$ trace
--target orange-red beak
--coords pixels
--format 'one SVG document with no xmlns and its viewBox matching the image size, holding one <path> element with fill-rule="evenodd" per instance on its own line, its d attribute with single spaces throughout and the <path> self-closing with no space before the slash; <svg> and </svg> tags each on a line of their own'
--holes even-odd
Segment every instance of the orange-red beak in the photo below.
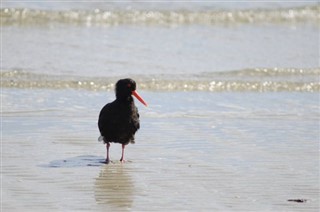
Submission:
<svg viewBox="0 0 320 212">
<path fill-rule="evenodd" d="M 132 91 L 132 95 L 136 97 L 140 102 L 146 106 L 149 106 L 147 104 L 143 99 L 136 91 Z"/>
</svg>

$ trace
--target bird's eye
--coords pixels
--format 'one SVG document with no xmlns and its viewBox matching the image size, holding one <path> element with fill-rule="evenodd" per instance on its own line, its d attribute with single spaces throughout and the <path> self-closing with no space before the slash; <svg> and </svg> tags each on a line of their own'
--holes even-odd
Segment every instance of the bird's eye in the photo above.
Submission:
<svg viewBox="0 0 320 212">
<path fill-rule="evenodd" d="M 130 82 L 128 85 L 127 83 L 127 87 L 130 88 L 131 86 Z"/>
</svg>

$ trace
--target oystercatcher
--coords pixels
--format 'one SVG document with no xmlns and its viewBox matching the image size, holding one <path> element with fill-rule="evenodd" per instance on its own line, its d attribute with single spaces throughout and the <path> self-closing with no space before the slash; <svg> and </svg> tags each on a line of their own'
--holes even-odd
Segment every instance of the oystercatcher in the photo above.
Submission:
<svg viewBox="0 0 320 212">
<path fill-rule="evenodd" d="M 130 143 L 135 143 L 134 136 L 137 131 L 140 127 L 138 110 L 134 103 L 132 95 L 136 97 L 141 103 L 147 106 L 147 104 L 140 95 L 136 92 L 136 82 L 129 78 L 125 79 L 122 79 L 117 82 L 115 88 L 116 99 L 112 102 L 105 105 L 100 112 L 98 123 L 98 125 L 101 135 L 99 138 L 99 141 L 103 141 L 106 145 L 106 163 L 110 162 L 109 152 L 110 144 L 111 142 L 118 143 L 122 144 L 122 155 L 120 161 L 125 163 L 124 156 L 124 150 L 126 145 Z"/>
</svg>

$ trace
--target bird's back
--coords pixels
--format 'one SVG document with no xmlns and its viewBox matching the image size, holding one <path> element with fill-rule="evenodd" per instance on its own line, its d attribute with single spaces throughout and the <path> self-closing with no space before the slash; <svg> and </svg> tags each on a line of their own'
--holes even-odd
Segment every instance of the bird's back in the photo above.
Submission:
<svg viewBox="0 0 320 212">
<path fill-rule="evenodd" d="M 122 102 L 115 100 L 115 101 L 104 106 L 101 111 L 99 116 L 98 125 L 100 132 L 103 137 L 104 142 L 114 142 L 123 144 L 134 143 L 134 136 L 136 132 L 140 127 L 139 118 L 139 114 L 137 109 L 133 102 L 129 104 L 125 104 Z"/>
</svg>

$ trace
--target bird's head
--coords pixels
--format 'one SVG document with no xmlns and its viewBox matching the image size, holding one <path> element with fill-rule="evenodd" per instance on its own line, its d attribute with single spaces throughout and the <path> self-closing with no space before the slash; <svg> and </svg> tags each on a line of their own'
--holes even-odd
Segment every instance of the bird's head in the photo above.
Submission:
<svg viewBox="0 0 320 212">
<path fill-rule="evenodd" d="M 136 82 L 133 80 L 129 78 L 125 78 L 127 79 L 120 79 L 116 84 L 115 90 L 117 99 L 127 99 L 131 97 L 131 95 L 135 96 L 140 102 L 146 106 L 147 106 L 147 104 L 139 94 L 137 93 L 136 88 Z"/>
</svg>

